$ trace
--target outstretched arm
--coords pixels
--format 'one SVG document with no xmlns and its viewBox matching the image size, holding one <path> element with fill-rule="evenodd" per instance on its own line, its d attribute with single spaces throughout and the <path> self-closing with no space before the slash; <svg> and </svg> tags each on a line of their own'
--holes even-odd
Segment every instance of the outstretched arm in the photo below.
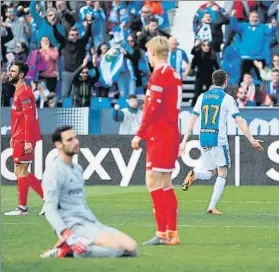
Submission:
<svg viewBox="0 0 279 272">
<path fill-rule="evenodd" d="M 235 117 L 236 123 L 237 121 L 238 126 L 244 134 L 245 136 L 249 141 L 253 147 L 254 148 L 261 152 L 264 151 L 263 146 L 262 148 L 261 143 L 264 141 L 254 139 L 253 135 L 251 133 L 247 124 L 246 120 L 240 116 L 236 116 L 238 117 Z"/>
</svg>

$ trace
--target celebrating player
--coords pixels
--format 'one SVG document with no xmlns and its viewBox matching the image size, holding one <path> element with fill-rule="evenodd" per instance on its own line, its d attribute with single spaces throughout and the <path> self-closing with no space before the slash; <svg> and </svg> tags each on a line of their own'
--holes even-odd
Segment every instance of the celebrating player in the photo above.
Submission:
<svg viewBox="0 0 279 272">
<path fill-rule="evenodd" d="M 28 214 L 27 201 L 29 185 L 43 200 L 43 193 L 40 181 L 32 174 L 28 172 L 29 165 L 34 159 L 34 150 L 36 142 L 40 140 L 40 133 L 39 124 L 36 107 L 35 98 L 31 88 L 25 83 L 24 79 L 29 70 L 28 66 L 25 62 L 17 60 L 13 62 L 9 72 L 9 81 L 15 85 L 16 89 L 13 99 L 11 122 L 11 138 L 10 145 L 13 150 L 14 172 L 18 181 L 18 189 L 19 205 L 15 210 L 4 213 L 4 215 L 15 216 L 26 215 Z"/>
<path fill-rule="evenodd" d="M 145 140 L 147 148 L 146 163 L 146 184 L 152 198 L 154 215 L 157 226 L 156 236 L 143 244 L 146 245 L 177 245 L 180 243 L 177 229 L 177 199 L 173 188 L 171 176 L 174 169 L 179 150 L 180 135 L 178 125 L 178 118 L 180 109 L 182 94 L 182 83 L 179 76 L 172 67 L 167 64 L 167 60 L 169 51 L 169 41 L 164 37 L 158 36 L 149 41 L 146 46 L 148 50 L 148 56 L 150 64 L 154 67 L 154 71 L 150 79 L 146 95 L 142 123 L 136 135 L 131 142 L 132 149 L 138 150 L 141 140 Z"/>
<path fill-rule="evenodd" d="M 241 117 L 235 101 L 233 97 L 225 93 L 224 90 L 228 83 L 228 75 L 222 70 L 218 70 L 213 73 L 212 78 L 214 86 L 208 91 L 200 95 L 194 108 L 193 113 L 189 119 L 186 132 L 180 147 L 180 154 L 182 154 L 185 150 L 186 143 L 197 119 L 200 115 L 200 135 L 201 157 L 201 168 L 192 170 L 189 171 L 182 185 L 182 189 L 185 191 L 191 186 L 194 181 L 198 179 L 203 180 L 210 180 L 216 173 L 216 168 L 218 176 L 215 183 L 211 200 L 207 212 L 210 214 L 218 215 L 222 213 L 216 209 L 216 205 L 223 193 L 226 182 L 227 174 L 227 170 L 231 163 L 229 149 L 227 133 L 227 117 L 229 113 L 236 121 L 239 127 L 250 142 L 253 147 L 259 151 L 263 151 L 263 147 L 259 144 L 263 141 L 254 139 L 247 125 L 246 120 Z"/>
<path fill-rule="evenodd" d="M 83 172 L 81 166 L 73 162 L 73 156 L 79 152 L 79 141 L 72 127 L 68 126 L 64 126 L 56 129 L 52 136 L 52 140 L 56 147 L 59 151 L 59 155 L 50 166 L 46 168 L 43 178 L 43 188 L 45 196 L 44 208 L 45 212 L 45 217 L 55 231 L 60 240 L 53 248 L 41 254 L 41 258 L 54 257 L 62 258 L 67 256 L 80 257 L 112 257 L 133 256 L 137 256 L 137 243 L 127 235 L 113 228 L 104 225 L 99 222 L 95 215 L 91 212 L 86 203 L 84 188 Z"/>
</svg>

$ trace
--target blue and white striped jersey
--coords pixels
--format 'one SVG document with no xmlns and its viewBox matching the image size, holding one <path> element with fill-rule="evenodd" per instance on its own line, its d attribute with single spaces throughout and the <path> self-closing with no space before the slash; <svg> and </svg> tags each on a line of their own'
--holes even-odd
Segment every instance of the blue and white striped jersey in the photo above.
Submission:
<svg viewBox="0 0 279 272">
<path fill-rule="evenodd" d="M 194 108 L 193 114 L 200 116 L 200 146 L 205 147 L 222 146 L 228 144 L 227 131 L 227 120 L 228 114 L 234 118 L 240 115 L 235 99 L 231 96 L 225 93 L 223 89 L 219 87 L 214 86 L 213 88 L 206 92 L 200 95 Z"/>
</svg>

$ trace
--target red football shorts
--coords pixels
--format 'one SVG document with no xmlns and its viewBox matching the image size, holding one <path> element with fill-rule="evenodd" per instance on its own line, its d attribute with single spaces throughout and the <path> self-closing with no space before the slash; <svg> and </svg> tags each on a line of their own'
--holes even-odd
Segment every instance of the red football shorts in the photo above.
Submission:
<svg viewBox="0 0 279 272">
<path fill-rule="evenodd" d="M 31 154 L 26 154 L 24 150 L 24 141 L 18 140 L 14 140 L 16 141 L 12 141 L 12 144 L 13 152 L 12 156 L 14 163 L 31 163 L 34 159 L 34 152 L 36 144 L 37 143 L 32 143 L 33 153 Z"/>
<path fill-rule="evenodd" d="M 151 140 L 146 141 L 146 170 L 149 170 L 161 172 L 172 172 L 175 168 L 175 163 L 178 157 L 179 151 L 179 141 L 172 141 L 168 140 L 164 141 L 160 140 L 161 141 Z"/>
</svg>

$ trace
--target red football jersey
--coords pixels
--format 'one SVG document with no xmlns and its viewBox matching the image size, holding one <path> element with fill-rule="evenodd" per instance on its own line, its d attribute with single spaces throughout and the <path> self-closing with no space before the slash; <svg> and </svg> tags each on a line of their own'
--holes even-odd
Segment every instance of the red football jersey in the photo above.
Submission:
<svg viewBox="0 0 279 272">
<path fill-rule="evenodd" d="M 22 140 L 26 142 L 35 142 L 40 140 L 40 132 L 38 116 L 35 99 L 35 97 L 32 91 L 31 87 L 24 83 L 16 90 L 13 99 L 12 107 L 11 126 L 11 130 L 12 140 Z"/>
<path fill-rule="evenodd" d="M 154 71 L 150 78 L 144 104 L 143 114 L 143 118 L 139 129 L 137 135 L 143 139 L 148 140 L 154 137 L 159 138 L 167 138 L 172 137 L 173 141 L 179 139 L 179 127 L 178 123 L 182 97 L 182 82 L 177 72 L 169 65 L 166 64 Z"/>
</svg>

